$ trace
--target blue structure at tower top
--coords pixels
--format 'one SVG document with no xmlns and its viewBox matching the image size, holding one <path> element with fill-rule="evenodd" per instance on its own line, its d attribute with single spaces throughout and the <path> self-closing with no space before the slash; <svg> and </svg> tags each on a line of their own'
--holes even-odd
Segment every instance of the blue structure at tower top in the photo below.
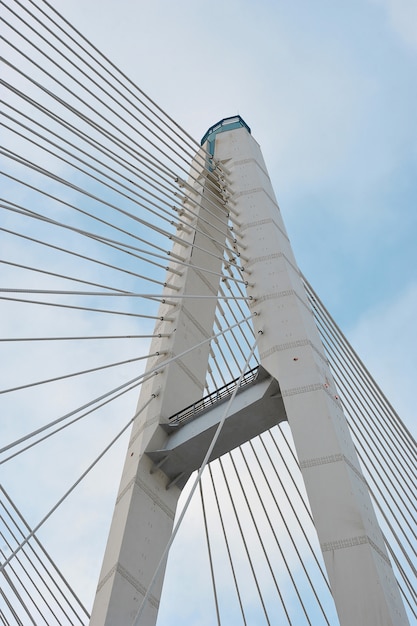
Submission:
<svg viewBox="0 0 417 626">
<path fill-rule="evenodd" d="M 201 141 L 201 147 L 208 139 L 209 142 L 213 141 L 216 135 L 222 132 L 228 131 L 236 128 L 245 127 L 251 135 L 251 129 L 246 123 L 239 115 L 228 117 L 229 118 L 224 118 L 209 128 L 203 137 Z"/>
</svg>

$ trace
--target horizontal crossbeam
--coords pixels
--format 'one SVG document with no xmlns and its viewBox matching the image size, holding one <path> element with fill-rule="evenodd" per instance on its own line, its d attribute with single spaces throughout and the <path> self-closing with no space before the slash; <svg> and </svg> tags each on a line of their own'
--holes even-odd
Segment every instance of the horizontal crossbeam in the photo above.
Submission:
<svg viewBox="0 0 417 626">
<path fill-rule="evenodd" d="M 147 455 L 152 459 L 155 469 L 161 469 L 169 478 L 169 486 L 175 484 L 182 489 L 192 473 L 200 467 L 219 423 L 224 417 L 225 403 L 234 387 L 233 382 L 224 387 L 217 400 L 213 394 L 172 417 L 164 427 L 169 435 L 164 448 L 156 450 L 147 450 Z M 286 419 L 286 415 L 279 386 L 276 380 L 270 376 L 264 368 L 259 367 L 255 378 L 253 369 L 250 373 L 252 379 L 240 386 L 213 451 L 210 461 L 219 457 Z"/>
</svg>

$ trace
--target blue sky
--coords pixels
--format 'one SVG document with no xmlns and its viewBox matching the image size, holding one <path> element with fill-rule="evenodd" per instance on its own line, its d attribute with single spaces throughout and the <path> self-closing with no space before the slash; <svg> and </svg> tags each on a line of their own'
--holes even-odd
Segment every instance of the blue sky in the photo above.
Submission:
<svg viewBox="0 0 417 626">
<path fill-rule="evenodd" d="M 299 265 L 339 324 L 370 365 L 377 379 L 388 386 L 392 395 L 401 384 L 402 392 L 395 398 L 409 424 L 413 420 L 410 391 L 416 373 L 412 352 L 417 340 L 413 321 L 417 313 L 416 272 L 417 122 L 415 113 L 417 106 L 417 8 L 412 0 L 358 0 L 347 3 L 325 1 L 311 2 L 188 1 L 140 3 L 103 1 L 86 3 L 70 0 L 61 2 L 60 10 L 135 82 L 192 135 L 199 139 L 208 127 L 223 117 L 238 113 L 246 120 L 262 149 Z"/>
<path fill-rule="evenodd" d="M 209 3 L 198 0 L 135 2 L 128 0 L 61 0 L 58 10 L 197 140 L 219 119 L 239 113 L 251 127 L 253 136 L 260 144 L 300 267 L 412 431 L 416 432 L 414 401 L 417 303 L 417 181 L 416 177 L 417 155 L 417 7 L 412 0 L 354 0 L 348 3 L 337 2 L 218 0 Z M 93 589 L 91 557 L 101 540 L 85 539 L 85 556 L 71 565 L 74 571 L 85 565 L 83 580 L 86 589 Z M 78 518 L 80 536 L 102 521 L 105 516 L 98 508 L 93 519 Z M 104 472 L 111 490 L 117 487 L 115 454 Z M 113 500 L 101 483 L 93 482 L 107 504 Z M 68 368 L 75 366 L 80 354 L 64 354 Z M 105 348 L 97 355 L 97 362 L 112 361 Z M 86 397 L 90 389 L 74 385 L 73 392 Z M 57 535 L 52 542 L 55 550 L 65 552 Z M 81 468 L 88 455 L 80 452 L 76 465 Z M 77 446 L 78 431 L 72 435 L 67 446 Z M 52 316 L 44 318 L 45 328 L 56 323 Z M 59 515 L 56 527 L 65 522 L 66 509 Z M 39 513 L 54 502 L 54 491 Z M 65 468 L 75 459 L 58 459 Z M 126 348 L 121 358 L 130 358 L 133 350 Z M 36 494 L 30 494 L 31 505 L 35 507 Z M 83 502 L 88 503 L 88 484 Z M 116 452 L 123 457 L 123 445 Z"/>
</svg>

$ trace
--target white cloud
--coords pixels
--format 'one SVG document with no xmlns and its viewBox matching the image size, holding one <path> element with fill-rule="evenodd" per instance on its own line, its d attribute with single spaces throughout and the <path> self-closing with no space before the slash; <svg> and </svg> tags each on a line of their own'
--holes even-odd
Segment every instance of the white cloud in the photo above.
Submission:
<svg viewBox="0 0 417 626">
<path fill-rule="evenodd" d="M 404 43 L 412 49 L 417 50 L 417 6 L 414 0 L 373 0 L 371 1 L 383 7 L 386 12 L 389 24 Z"/>
</svg>

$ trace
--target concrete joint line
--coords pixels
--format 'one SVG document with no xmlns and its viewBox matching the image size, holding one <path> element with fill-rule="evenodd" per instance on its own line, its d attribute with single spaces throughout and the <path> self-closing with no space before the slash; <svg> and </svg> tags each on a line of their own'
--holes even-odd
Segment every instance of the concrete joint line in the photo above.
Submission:
<svg viewBox="0 0 417 626">
<path fill-rule="evenodd" d="M 134 478 L 130 480 L 130 481 L 125 487 L 118 495 L 116 501 L 116 505 L 119 503 L 126 494 L 129 490 L 130 491 L 133 486 L 135 482 L 135 480 Z"/>
<path fill-rule="evenodd" d="M 275 227 L 289 243 L 289 239 L 286 233 L 277 223 L 273 218 L 267 218 L 269 219 L 260 220 L 243 224 L 240 230 L 243 233 L 248 229 L 264 225 L 269 223 L 274 225 Z M 297 273 L 300 274 L 299 270 L 296 268 Z"/>
<path fill-rule="evenodd" d="M 213 246 L 217 249 L 218 252 L 222 253 L 223 251 L 221 244 L 214 240 L 214 234 L 210 232 L 208 228 L 204 223 L 200 223 L 199 226 L 199 230 L 211 238 L 211 242 Z M 226 239 L 227 234 L 228 234 L 226 230 L 223 234 Z"/>
<path fill-rule="evenodd" d="M 260 359 L 267 358 L 274 353 L 290 349 L 295 349 L 301 347 L 310 346 L 321 360 L 325 366 L 329 367 L 329 361 L 323 352 L 310 340 L 297 340 L 299 341 L 290 342 L 282 344 L 278 344 L 270 347 L 269 349 L 265 351 L 260 353 Z M 250 308 L 256 308 L 255 305 L 259 302 L 256 300 L 250 303 Z M 336 400 L 332 394 L 326 389 L 327 393 L 332 400 Z"/>
<path fill-rule="evenodd" d="M 391 568 L 391 564 L 387 556 L 367 535 L 363 535 L 339 540 L 338 541 L 328 542 L 320 544 L 323 552 L 331 551 L 349 548 L 362 545 L 369 544 Z"/>
<path fill-rule="evenodd" d="M 99 582 L 96 593 L 98 593 L 101 589 L 116 571 L 117 567 L 117 565 L 114 565 L 111 569 L 101 581 Z"/>
<path fill-rule="evenodd" d="M 362 473 L 359 467 L 355 466 L 346 456 L 344 456 L 344 460 L 346 463 L 355 474 L 366 486 L 368 489 L 368 484 L 365 477 Z"/>
<path fill-rule="evenodd" d="M 136 476 L 135 478 L 131 479 L 124 489 L 119 494 L 116 501 L 116 506 L 129 490 L 131 490 L 135 485 L 142 491 L 151 498 L 151 499 L 166 515 L 174 520 L 175 512 L 162 501 L 140 478 Z"/>
<path fill-rule="evenodd" d="M 313 392 L 320 390 L 323 390 L 323 385 L 319 383 L 316 383 L 318 384 L 314 384 L 300 387 L 291 388 L 286 390 L 280 390 L 282 391 L 282 395 L 283 397 L 287 397 L 304 393 L 308 393 Z"/>
<path fill-rule="evenodd" d="M 197 320 L 189 311 L 185 306 L 181 308 L 183 312 L 186 316 L 199 331 L 204 338 L 208 339 L 210 335 L 208 334 L 204 328 Z"/>
<path fill-rule="evenodd" d="M 298 267 L 293 264 L 283 252 L 280 252 L 272 254 L 253 258 L 249 260 L 246 264 L 247 268 L 258 263 L 262 263 L 266 261 L 275 259 L 279 258 L 283 258 L 294 271 L 297 275 L 301 277 L 301 273 Z"/>
<path fill-rule="evenodd" d="M 285 291 L 269 293 L 265 295 L 256 298 L 256 303 L 262 303 L 262 302 L 289 296 L 295 296 L 297 295 L 295 291 L 293 290 L 283 290 Z"/>
<path fill-rule="evenodd" d="M 246 189 L 248 190 L 243 190 L 234 194 L 234 198 L 237 199 L 237 198 L 256 193 L 263 192 L 265 193 L 265 190 L 261 187 L 254 187 L 256 188 Z"/>
<path fill-rule="evenodd" d="M 159 415 L 156 415 L 150 418 L 147 418 L 145 422 L 142 422 L 138 429 L 136 430 L 134 436 L 133 433 L 129 441 L 129 449 L 136 440 L 143 432 L 146 428 L 156 423 L 159 423 Z"/>
<path fill-rule="evenodd" d="M 282 390 L 282 397 L 287 397 L 303 393 L 307 393 L 321 390 L 325 392 L 329 398 L 340 412 L 343 416 L 343 409 L 342 411 L 341 401 L 338 396 L 335 396 L 331 394 L 324 384 L 320 383 L 315 383 L 315 384 L 299 387 L 291 388 L 286 390 Z"/>
<path fill-rule="evenodd" d="M 273 259 L 280 258 L 284 258 L 288 261 L 287 257 L 285 256 L 283 252 L 277 252 L 279 253 L 275 253 L 263 256 L 258 257 L 254 257 L 249 260 L 246 265 L 249 266 L 253 265 L 257 263 L 267 261 Z"/>
<path fill-rule="evenodd" d="M 288 296 L 295 296 L 299 301 L 306 309 L 310 315 L 314 317 L 313 312 L 311 308 L 306 301 L 303 300 L 295 290 L 284 290 L 286 291 L 271 293 L 258 297 L 255 296 L 253 300 L 248 303 L 249 308 L 253 308 L 260 303 L 268 300 L 275 299 Z"/>
<path fill-rule="evenodd" d="M 314 347 L 310 340 L 299 340 L 282 344 L 275 345 L 270 348 L 264 352 L 260 354 L 261 359 L 269 356 L 276 352 L 284 351 L 284 350 L 307 346 L 308 345 Z"/>
<path fill-rule="evenodd" d="M 135 578 L 124 568 L 119 564 L 117 566 L 117 572 L 126 580 L 140 593 L 144 596 L 147 592 L 147 589 Z M 149 594 L 148 599 L 149 602 L 157 611 L 159 607 L 159 601 L 153 594 Z"/>
<path fill-rule="evenodd" d="M 176 362 L 177 364 L 182 370 L 193 382 L 199 390 L 200 388 L 201 390 L 201 383 L 199 380 L 187 366 L 183 363 L 181 359 L 177 359 Z"/>
<path fill-rule="evenodd" d="M 160 498 L 156 495 L 148 485 L 137 476 L 134 480 L 135 486 L 145 493 L 161 510 L 165 512 L 165 514 L 173 520 L 175 516 L 175 512 Z"/>
<path fill-rule="evenodd" d="M 217 296 L 217 291 L 210 282 L 204 274 L 204 273 L 197 269 L 193 268 L 195 273 L 209 289 L 213 294 L 215 296 Z"/>
<path fill-rule="evenodd" d="M 264 352 L 260 354 L 261 359 L 266 358 L 276 352 L 283 351 L 289 349 L 295 349 L 299 347 L 310 346 L 320 358 L 327 367 L 329 364 L 328 360 L 324 354 L 309 340 L 297 340 L 299 341 L 290 342 L 282 344 L 275 345 L 270 348 Z"/>
<path fill-rule="evenodd" d="M 132 586 L 143 596 L 145 596 L 147 589 L 136 579 L 122 566 L 118 563 L 113 566 L 106 576 L 102 579 L 97 588 L 97 593 L 109 579 L 112 576 L 117 572 L 123 578 Z M 150 594 L 149 598 L 149 602 L 157 611 L 159 607 L 159 602 L 157 598 L 152 594 Z"/>
<path fill-rule="evenodd" d="M 264 188 L 260 187 L 256 187 L 251 189 L 243 190 L 234 194 L 234 200 L 239 199 L 237 198 L 255 194 L 262 192 L 270 201 L 278 211 L 280 214 L 280 210 L 276 200 L 275 197 L 271 196 Z"/>
<path fill-rule="evenodd" d="M 321 543 L 321 548 L 323 552 L 338 550 L 366 544 L 369 543 L 369 538 L 366 535 L 348 538 L 330 542 Z"/>
<path fill-rule="evenodd" d="M 331 455 L 310 459 L 305 460 L 300 462 L 300 468 L 303 469 L 312 467 L 319 466 L 331 463 L 340 462 L 344 460 L 344 454 L 337 454 Z"/>
<path fill-rule="evenodd" d="M 300 462 L 300 468 L 303 469 L 320 466 L 333 463 L 341 462 L 345 462 L 349 467 L 362 482 L 367 485 L 366 479 L 365 478 L 358 467 L 357 467 L 343 454 L 339 453 L 334 455 L 329 455 L 322 457 L 314 458 L 305 460 Z"/>
<path fill-rule="evenodd" d="M 270 179 L 268 173 L 260 164 L 255 158 L 247 158 L 249 159 L 245 159 L 233 162 L 233 167 L 237 168 L 238 167 L 242 165 L 245 165 L 249 163 L 253 163 L 254 164 L 259 168 L 269 181 L 270 181 Z"/>
</svg>

